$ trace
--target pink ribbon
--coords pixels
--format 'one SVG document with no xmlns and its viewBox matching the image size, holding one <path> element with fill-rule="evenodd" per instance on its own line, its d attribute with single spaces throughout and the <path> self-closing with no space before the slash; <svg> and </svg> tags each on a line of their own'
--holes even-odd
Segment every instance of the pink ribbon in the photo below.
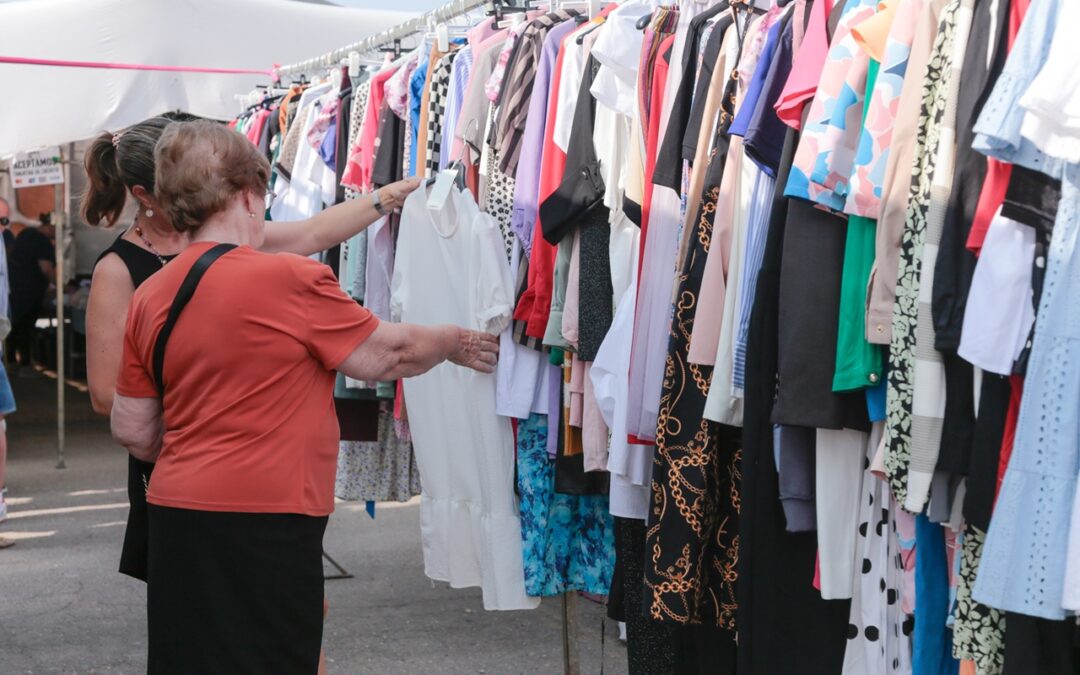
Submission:
<svg viewBox="0 0 1080 675">
<path fill-rule="evenodd" d="M 127 70 L 175 72 L 193 73 L 265 75 L 277 81 L 276 67 L 271 69 L 256 69 L 222 68 L 159 65 L 101 62 L 30 58 L 24 57 L 0 56 L 0 63 L 23 65 Z"/>
</svg>

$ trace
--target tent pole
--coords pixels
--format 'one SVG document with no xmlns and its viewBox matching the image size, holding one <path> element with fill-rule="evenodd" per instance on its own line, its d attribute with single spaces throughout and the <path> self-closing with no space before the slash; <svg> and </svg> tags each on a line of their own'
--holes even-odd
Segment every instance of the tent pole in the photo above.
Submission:
<svg viewBox="0 0 1080 675">
<path fill-rule="evenodd" d="M 66 421 L 65 398 L 65 382 L 66 372 L 64 355 L 65 331 L 64 317 L 65 255 L 66 204 L 64 199 L 68 189 L 68 178 L 66 174 L 64 184 L 56 186 L 54 210 L 56 214 L 55 232 L 56 240 L 56 300 L 57 322 L 56 342 L 57 378 L 57 469 L 65 469 L 65 427 Z M 69 173 L 66 165 L 62 164 L 65 174 Z"/>
</svg>

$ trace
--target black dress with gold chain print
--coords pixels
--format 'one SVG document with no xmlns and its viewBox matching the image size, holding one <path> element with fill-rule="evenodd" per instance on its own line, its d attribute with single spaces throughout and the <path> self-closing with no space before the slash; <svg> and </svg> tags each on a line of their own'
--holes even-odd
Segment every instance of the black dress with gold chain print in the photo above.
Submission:
<svg viewBox="0 0 1080 675">
<path fill-rule="evenodd" d="M 679 273 L 660 405 L 652 481 L 652 501 L 647 528 L 644 602 L 646 611 L 654 620 L 713 626 L 734 631 L 736 567 L 738 559 L 739 470 L 741 441 L 739 430 L 706 420 L 704 413 L 713 367 L 690 364 L 687 357 L 729 143 L 728 129 L 732 121 L 736 86 L 736 67 L 729 68 L 732 75 L 726 82 L 708 163 L 705 185 L 693 232 Z M 736 20 L 740 44 L 752 15 L 748 10 Z"/>
</svg>

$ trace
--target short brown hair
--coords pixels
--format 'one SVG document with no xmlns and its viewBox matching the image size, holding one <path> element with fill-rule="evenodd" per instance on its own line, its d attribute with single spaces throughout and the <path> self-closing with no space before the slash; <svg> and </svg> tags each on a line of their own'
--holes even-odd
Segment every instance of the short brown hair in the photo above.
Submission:
<svg viewBox="0 0 1080 675">
<path fill-rule="evenodd" d="M 222 124 L 207 121 L 174 122 L 165 129 L 155 149 L 156 196 L 174 228 L 182 233 L 197 230 L 213 215 L 226 209 L 231 199 L 239 193 L 249 191 L 261 194 L 266 191 L 270 173 L 269 162 L 246 137 Z"/>
</svg>

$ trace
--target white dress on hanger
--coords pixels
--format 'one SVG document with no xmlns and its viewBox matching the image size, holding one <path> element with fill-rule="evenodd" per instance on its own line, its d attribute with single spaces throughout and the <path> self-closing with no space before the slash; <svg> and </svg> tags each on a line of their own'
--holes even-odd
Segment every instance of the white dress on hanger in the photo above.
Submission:
<svg viewBox="0 0 1080 675">
<path fill-rule="evenodd" d="M 619 302 L 611 327 L 600 347 L 590 373 L 598 405 L 605 422 L 611 431 L 606 469 L 610 472 L 609 509 L 613 516 L 647 521 L 652 471 L 653 446 L 629 444 L 626 433 L 630 354 L 634 313 L 636 302 L 636 286 L 631 284 Z"/>
<path fill-rule="evenodd" d="M 514 491 L 514 439 L 509 420 L 496 414 L 496 378 L 446 362 L 420 376 L 404 380 L 404 394 L 422 487 L 421 532 L 426 576 L 457 588 L 481 586 L 485 610 L 534 609 L 540 601 L 525 594 L 520 518 Z M 441 209 L 428 209 L 426 189 L 412 193 L 404 204 L 393 274 L 391 316 L 402 321 L 427 325 L 450 324 L 497 334 L 509 324 L 513 305 L 513 287 L 500 232 L 494 219 L 480 211 L 470 195 L 453 189 Z"/>
</svg>

